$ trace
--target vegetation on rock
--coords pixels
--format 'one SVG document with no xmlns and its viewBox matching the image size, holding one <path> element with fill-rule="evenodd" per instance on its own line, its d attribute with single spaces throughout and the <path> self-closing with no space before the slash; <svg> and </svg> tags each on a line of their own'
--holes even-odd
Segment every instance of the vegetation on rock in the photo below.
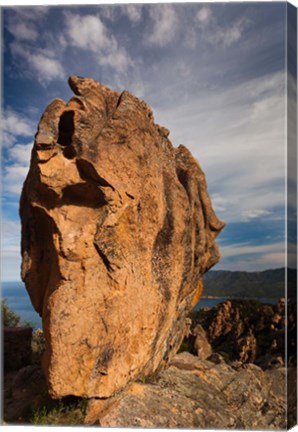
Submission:
<svg viewBox="0 0 298 432">
<path fill-rule="evenodd" d="M 19 327 L 23 326 L 32 327 L 32 323 L 28 321 L 22 321 L 20 316 L 14 311 L 10 309 L 7 303 L 7 299 L 2 299 L 1 302 L 1 306 L 2 322 L 4 327 Z"/>
<path fill-rule="evenodd" d="M 34 411 L 31 418 L 31 423 L 37 426 L 38 425 L 83 425 L 86 412 L 87 404 L 87 400 L 79 398 L 73 402 L 69 402 L 67 400 L 51 401 L 54 402 L 54 406 L 48 408 L 44 406 Z"/>
<path fill-rule="evenodd" d="M 10 309 L 7 303 L 6 299 L 2 299 L 1 302 L 1 306 L 2 320 L 4 327 L 16 327 L 20 325 L 21 318 L 15 312 Z"/>
</svg>

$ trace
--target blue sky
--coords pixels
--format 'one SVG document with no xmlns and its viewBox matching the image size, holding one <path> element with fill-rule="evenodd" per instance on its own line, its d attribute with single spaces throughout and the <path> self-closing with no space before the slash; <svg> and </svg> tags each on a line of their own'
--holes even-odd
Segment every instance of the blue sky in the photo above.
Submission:
<svg viewBox="0 0 298 432">
<path fill-rule="evenodd" d="M 127 89 L 150 104 L 154 112 L 156 122 L 170 129 L 170 138 L 174 146 L 184 143 L 198 160 L 206 174 L 209 192 L 217 215 L 226 222 L 226 227 L 217 240 L 223 259 L 214 269 L 255 271 L 284 266 L 284 235 L 286 152 L 286 71 L 285 67 L 286 3 L 242 3 L 135 4 L 125 5 L 38 7 L 2 8 L 3 87 L 2 176 L 2 280 L 18 280 L 20 271 L 20 227 L 18 213 L 18 205 L 22 184 L 28 171 L 31 150 L 38 121 L 47 104 L 54 98 L 68 99 L 72 96 L 67 84 L 68 75 L 77 75 L 95 78 L 105 85 L 120 91 Z"/>
</svg>

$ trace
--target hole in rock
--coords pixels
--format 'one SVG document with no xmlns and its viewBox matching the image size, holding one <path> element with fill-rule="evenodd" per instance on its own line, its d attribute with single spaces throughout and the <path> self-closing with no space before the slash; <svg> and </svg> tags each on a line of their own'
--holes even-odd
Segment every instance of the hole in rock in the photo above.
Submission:
<svg viewBox="0 0 298 432">
<path fill-rule="evenodd" d="M 72 145 L 65 147 L 65 149 L 63 151 L 64 157 L 68 159 L 72 159 L 76 157 L 77 155 L 76 151 L 75 150 Z"/>
<path fill-rule="evenodd" d="M 71 144 L 74 131 L 74 111 L 69 110 L 71 111 L 66 111 L 61 115 L 58 128 L 58 138 L 57 142 L 63 146 L 68 146 Z"/>
<path fill-rule="evenodd" d="M 102 207 L 108 203 L 105 200 L 103 192 L 94 184 L 82 183 L 66 186 L 63 190 L 62 204 L 69 205 L 82 206 L 90 208 L 98 208 Z"/>
</svg>

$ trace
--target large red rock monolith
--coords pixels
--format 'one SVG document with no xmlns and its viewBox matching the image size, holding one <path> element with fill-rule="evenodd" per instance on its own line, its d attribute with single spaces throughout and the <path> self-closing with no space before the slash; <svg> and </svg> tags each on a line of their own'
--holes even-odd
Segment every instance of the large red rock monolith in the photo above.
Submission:
<svg viewBox="0 0 298 432">
<path fill-rule="evenodd" d="M 120 93 L 110 90 L 94 80 L 72 76 L 68 82 L 75 95 L 68 103 L 55 99 L 46 109 L 39 123 L 32 154 L 30 169 L 23 188 L 20 211 L 22 223 L 22 276 L 34 307 L 42 317 L 46 346 L 43 362 L 51 395 L 58 398 L 67 395 L 95 397 L 109 397 L 131 380 L 149 375 L 167 363 L 176 352 L 184 336 L 186 316 L 199 299 L 202 291 L 202 275 L 220 259 L 215 238 L 224 225 L 213 212 L 207 191 L 205 177 L 198 163 L 184 146 L 174 148 L 168 138 L 168 130 L 155 124 L 150 107 L 127 91 Z"/>
</svg>

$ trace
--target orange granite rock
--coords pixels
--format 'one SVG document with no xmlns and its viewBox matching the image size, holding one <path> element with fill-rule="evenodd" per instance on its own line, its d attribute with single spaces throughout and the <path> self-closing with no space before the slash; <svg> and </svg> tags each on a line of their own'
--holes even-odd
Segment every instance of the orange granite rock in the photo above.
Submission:
<svg viewBox="0 0 298 432">
<path fill-rule="evenodd" d="M 215 238 L 224 225 L 214 214 L 207 191 L 205 177 L 198 163 L 184 146 L 174 148 L 168 138 L 168 130 L 154 123 L 152 111 L 147 104 L 126 91 L 120 93 L 110 90 L 94 80 L 73 76 L 68 81 L 75 95 L 67 104 L 58 98 L 48 105 L 39 123 L 32 154 L 30 169 L 23 188 L 20 207 L 22 226 L 22 276 L 34 307 L 42 317 L 46 346 L 43 362 L 51 396 L 58 398 L 67 395 L 95 397 L 109 397 L 132 380 L 149 375 L 167 363 L 177 351 L 185 333 L 185 318 L 200 296 L 202 289 L 202 275 L 220 259 Z"/>
</svg>

